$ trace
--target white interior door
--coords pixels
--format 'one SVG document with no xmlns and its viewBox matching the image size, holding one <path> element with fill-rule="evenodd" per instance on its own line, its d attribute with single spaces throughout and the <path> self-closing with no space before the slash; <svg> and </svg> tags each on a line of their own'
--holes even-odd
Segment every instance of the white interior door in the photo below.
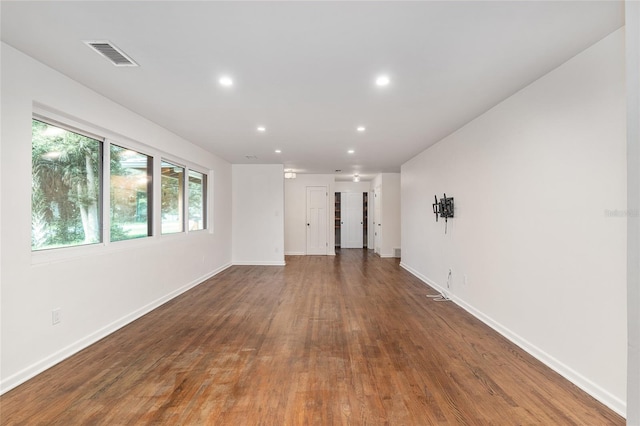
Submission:
<svg viewBox="0 0 640 426">
<path fill-rule="evenodd" d="M 361 192 L 343 192 L 341 195 L 341 248 L 363 248 L 363 196 Z"/>
<path fill-rule="evenodd" d="M 374 249 L 377 254 L 380 254 L 382 238 L 381 211 L 382 202 L 382 198 L 381 187 L 377 186 L 374 190 Z"/>
<path fill-rule="evenodd" d="M 374 225 L 374 221 L 375 199 L 373 191 L 369 191 L 368 196 L 368 213 L 367 217 L 368 221 L 367 230 L 368 230 L 367 234 L 367 249 L 374 249 L 375 245 L 374 244 L 374 232 L 375 230 Z"/>
<path fill-rule="evenodd" d="M 306 250 L 307 255 L 327 255 L 327 199 L 327 187 L 323 186 L 321 187 L 307 187 L 306 203 L 307 207 L 306 224 L 306 241 L 307 245 Z"/>
</svg>

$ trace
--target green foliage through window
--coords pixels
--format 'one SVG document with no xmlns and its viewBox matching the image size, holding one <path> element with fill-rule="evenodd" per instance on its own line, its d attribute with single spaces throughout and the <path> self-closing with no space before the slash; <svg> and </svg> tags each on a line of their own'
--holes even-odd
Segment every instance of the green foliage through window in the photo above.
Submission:
<svg viewBox="0 0 640 426">
<path fill-rule="evenodd" d="M 184 212 L 184 179 L 185 171 L 184 167 L 176 165 L 166 161 L 162 161 L 161 166 L 161 210 L 162 232 L 164 234 L 184 232 L 184 222 L 183 218 Z"/>
<path fill-rule="evenodd" d="M 32 251 L 99 243 L 103 241 L 103 185 L 109 185 L 108 211 L 110 226 L 108 240 L 112 242 L 148 237 L 153 235 L 153 156 L 108 143 L 109 169 L 103 162 L 103 140 L 72 130 L 37 117 L 32 120 Z M 160 208 L 161 233 L 166 234 L 185 232 L 186 225 L 189 231 L 207 229 L 207 175 L 163 160 L 160 167 Z M 108 173 L 108 182 L 103 180 L 103 173 Z"/>
<path fill-rule="evenodd" d="M 188 185 L 189 215 L 189 230 L 200 230 L 206 228 L 206 211 L 205 207 L 206 203 L 206 175 L 190 170 L 189 173 Z"/>
<path fill-rule="evenodd" d="M 111 164 L 110 169 L 110 241 L 116 241 L 146 237 L 152 235 L 150 211 L 150 203 L 152 191 L 152 157 L 111 144 L 110 149 Z"/>
<path fill-rule="evenodd" d="M 101 219 L 100 186 L 103 142 L 35 119 L 32 122 L 32 249 L 37 250 L 77 245 L 97 243 L 101 241 Z"/>
</svg>

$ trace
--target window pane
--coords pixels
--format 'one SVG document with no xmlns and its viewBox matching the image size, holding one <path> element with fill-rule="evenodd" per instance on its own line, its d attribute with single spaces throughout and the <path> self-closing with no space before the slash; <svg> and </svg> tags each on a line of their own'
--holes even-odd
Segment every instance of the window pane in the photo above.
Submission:
<svg viewBox="0 0 640 426">
<path fill-rule="evenodd" d="M 32 250 L 37 250 L 97 243 L 101 242 L 101 231 L 100 174 L 102 159 L 102 143 L 95 139 L 33 119 L 32 127 Z"/>
<path fill-rule="evenodd" d="M 152 157 L 111 144 L 110 151 L 110 237 L 111 241 L 117 241 L 145 237 L 152 235 L 151 219 L 152 169 Z"/>
<path fill-rule="evenodd" d="M 189 175 L 188 187 L 189 193 L 189 230 L 198 230 L 205 229 L 206 225 L 206 175 L 190 170 Z"/>
<path fill-rule="evenodd" d="M 184 228 L 184 222 L 183 218 L 184 210 L 184 181 L 185 169 L 181 166 L 176 165 L 162 160 L 161 167 L 161 204 L 162 232 L 163 234 L 183 232 Z"/>
</svg>

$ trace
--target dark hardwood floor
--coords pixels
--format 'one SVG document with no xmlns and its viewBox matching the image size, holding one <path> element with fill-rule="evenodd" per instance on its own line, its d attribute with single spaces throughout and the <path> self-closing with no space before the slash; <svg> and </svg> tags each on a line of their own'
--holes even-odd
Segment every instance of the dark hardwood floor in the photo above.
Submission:
<svg viewBox="0 0 640 426">
<path fill-rule="evenodd" d="M 486 425 L 623 425 L 623 419 L 450 302 L 433 302 L 424 296 L 433 291 L 398 266 L 396 259 L 381 259 L 364 250 L 342 250 L 338 256 L 311 256 L 287 257 L 287 267 L 239 266 L 231 268 L 13 390 L 0 398 L 0 417 L 2 425 L 126 425 L 149 424 L 184 425 L 413 425 L 450 424 Z"/>
</svg>

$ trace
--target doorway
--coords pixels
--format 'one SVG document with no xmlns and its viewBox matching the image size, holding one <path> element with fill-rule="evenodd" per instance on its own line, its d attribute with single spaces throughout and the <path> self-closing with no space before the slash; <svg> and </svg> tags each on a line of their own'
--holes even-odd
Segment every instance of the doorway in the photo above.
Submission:
<svg viewBox="0 0 640 426">
<path fill-rule="evenodd" d="M 368 248 L 368 192 L 335 192 L 335 248 Z"/>
</svg>

